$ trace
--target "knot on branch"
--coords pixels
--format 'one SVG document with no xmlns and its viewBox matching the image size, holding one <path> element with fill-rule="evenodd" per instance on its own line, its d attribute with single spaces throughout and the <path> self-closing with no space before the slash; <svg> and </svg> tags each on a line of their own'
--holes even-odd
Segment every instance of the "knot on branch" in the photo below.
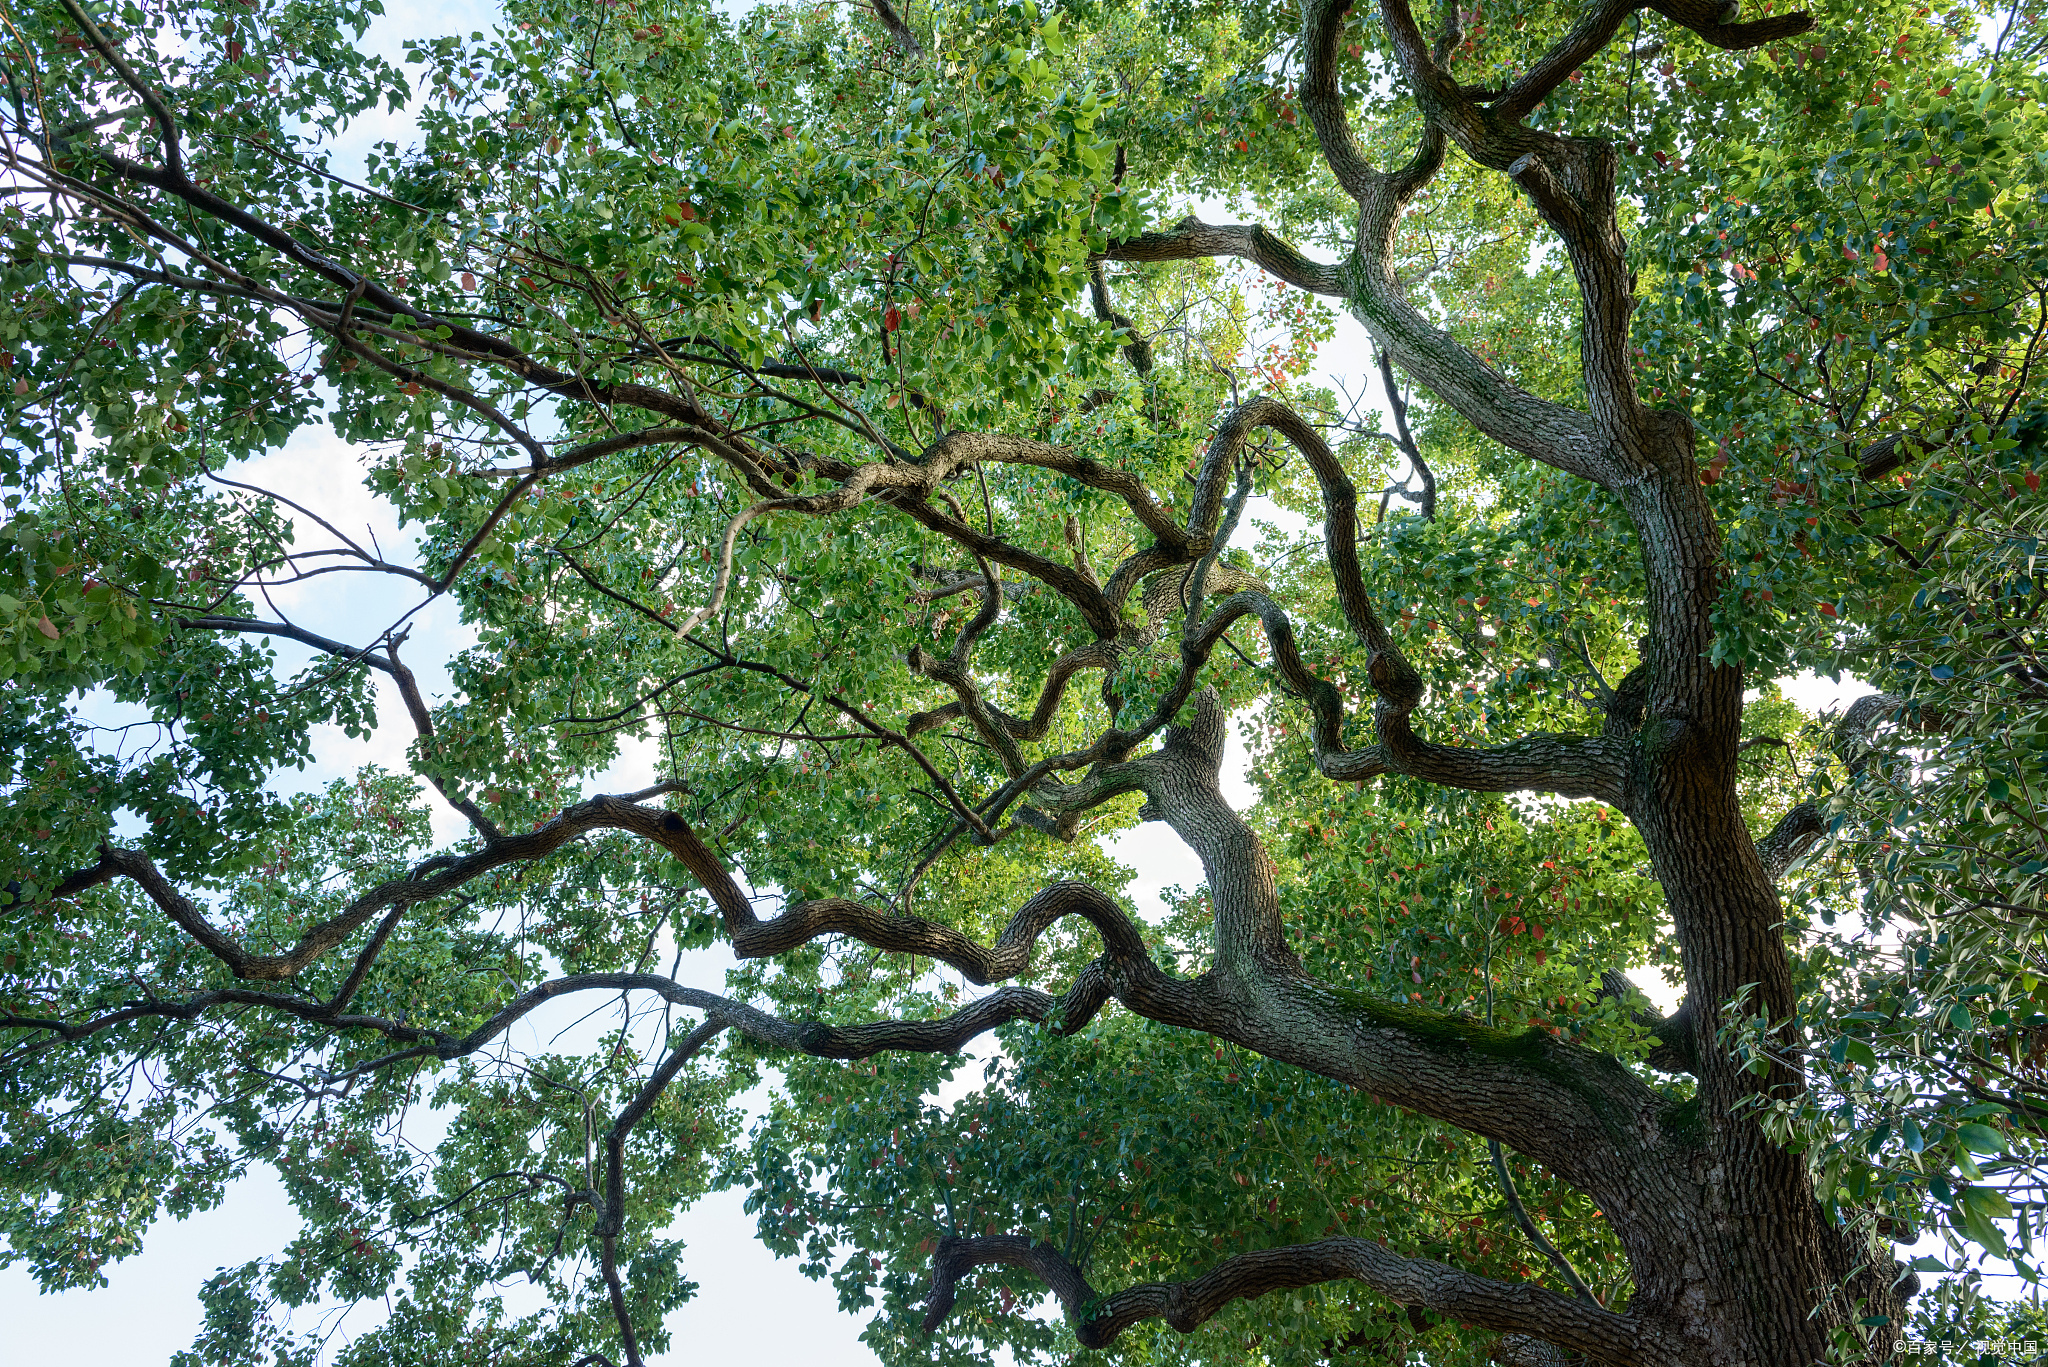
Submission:
<svg viewBox="0 0 2048 1367">
<path fill-rule="evenodd" d="M 1368 662 L 1368 674 L 1386 709 L 1405 715 L 1421 703 L 1424 693 L 1423 680 L 1406 659 L 1394 650 L 1376 651 Z"/>
<path fill-rule="evenodd" d="M 1523 154 L 1508 165 L 1505 172 L 1511 178 L 1520 183 L 1548 186 L 1550 179 L 1548 170 L 1538 158 L 1534 152 Z"/>
<path fill-rule="evenodd" d="M 1604 719 L 1603 734 L 1611 738 L 1626 739 L 1633 736 L 1641 726 L 1654 673 L 1651 663 L 1646 659 L 1627 673 L 1603 703 Z"/>
<path fill-rule="evenodd" d="M 1617 970 L 1604 970 L 1597 996 L 1612 999 L 1624 1009 L 1635 1024 L 1659 1041 L 1644 1057 L 1644 1062 L 1663 1072 L 1698 1074 L 1698 1057 L 1694 1040 L 1694 1014 L 1690 998 L 1684 1000 L 1670 1017 L 1664 1017 L 1652 1008 L 1639 989 Z"/>
<path fill-rule="evenodd" d="M 978 1237 L 949 1235 L 941 1239 L 933 1257 L 931 1288 L 927 1294 L 923 1331 L 933 1334 L 954 1306 L 958 1279 L 978 1266 L 1001 1265 L 1024 1269 L 1039 1277 L 1062 1302 L 1074 1319 L 1077 1336 L 1086 1348 L 1102 1348 L 1116 1335 L 1089 1332 L 1095 1326 L 1075 1315 L 1079 1308 L 1097 1299 L 1095 1293 L 1078 1270 L 1057 1248 L 1022 1235 L 997 1235 Z"/>
<path fill-rule="evenodd" d="M 1583 1360 L 1539 1339 L 1524 1334 L 1508 1334 L 1497 1341 L 1489 1351 L 1489 1359 L 1502 1367 L 1571 1367 Z"/>
</svg>

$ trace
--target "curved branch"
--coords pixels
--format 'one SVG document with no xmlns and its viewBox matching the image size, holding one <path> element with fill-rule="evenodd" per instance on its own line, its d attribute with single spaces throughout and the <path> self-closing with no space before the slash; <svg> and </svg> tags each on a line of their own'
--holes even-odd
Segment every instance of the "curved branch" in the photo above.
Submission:
<svg viewBox="0 0 2048 1367">
<path fill-rule="evenodd" d="M 1378 0 L 1381 16 L 1424 122 L 1423 142 L 1411 167 L 1393 174 L 1365 174 L 1354 193 L 1361 207 L 1351 301 L 1354 312 L 1399 365 L 1495 441 L 1610 489 L 1646 459 L 1631 440 L 1642 418 L 1625 341 L 1633 304 L 1625 253 L 1615 221 L 1612 149 L 1606 144 L 1533 130 L 1486 110 L 1438 63 L 1406 0 Z M 1419 314 L 1394 275 L 1392 246 L 1398 221 L 1408 200 L 1439 166 L 1446 137 L 1479 163 L 1515 177 L 1564 244 L 1583 295 L 1582 349 L 1590 412 L 1544 401 L 1510 382 Z M 1312 63 L 1334 64 L 1336 33 L 1349 0 L 1316 0 L 1305 8 L 1304 35 Z M 1348 129 L 1317 123 L 1326 158 L 1335 165 L 1350 154 Z"/>
<path fill-rule="evenodd" d="M 929 957 L 944 962 L 978 985 L 1016 977 L 1028 967 L 1036 940 L 1057 921 L 1071 915 L 1087 920 L 1101 936 L 1108 957 L 1121 963 L 1148 962 L 1140 927 L 1111 897 L 1082 882 L 1060 882 L 1042 890 L 1019 908 L 992 946 L 983 946 L 951 927 L 844 898 L 826 898 L 799 903 L 774 919 L 735 928 L 728 923 L 735 952 L 745 959 L 779 955 L 826 934 L 846 934 L 874 948 Z"/>
<path fill-rule="evenodd" d="M 1144 1284 L 1099 1297 L 1077 1268 L 1054 1246 L 1019 1235 L 942 1239 L 934 1258 L 932 1285 L 926 1300 L 925 1331 L 935 1332 L 953 1307 L 958 1279 L 978 1266 L 1012 1266 L 1037 1275 L 1060 1300 L 1083 1348 L 1109 1347 L 1131 1325 L 1158 1318 L 1179 1332 L 1190 1332 L 1238 1301 L 1339 1280 L 1356 1280 L 1401 1304 L 1421 1306 L 1478 1327 L 1528 1334 L 1615 1365 L 1637 1363 L 1637 1327 L 1627 1318 L 1588 1302 L 1565 1298 L 1536 1285 L 1495 1282 L 1434 1261 L 1400 1256 L 1367 1239 L 1347 1237 L 1235 1255 L 1198 1278 L 1177 1282 Z"/>
<path fill-rule="evenodd" d="M 1819 804 L 1809 800 L 1800 803 L 1788 810 L 1765 836 L 1756 842 L 1757 852 L 1770 879 L 1775 882 L 1797 861 L 1817 845 L 1826 831 Z"/>
<path fill-rule="evenodd" d="M 420 738 L 431 739 L 436 733 L 430 712 L 412 671 L 399 660 L 397 650 L 406 633 L 386 634 L 384 655 L 378 655 L 373 647 L 355 648 L 289 623 L 220 616 L 201 616 L 177 621 L 180 629 L 231 631 L 288 638 L 350 664 L 358 661 L 387 674 L 394 681 Z M 486 839 L 500 838 L 502 831 L 473 800 L 462 796 L 458 787 L 435 772 L 423 774 L 439 794 Z"/>
<path fill-rule="evenodd" d="M 1032 466 L 1049 470 L 1121 498 L 1144 527 L 1160 542 L 1179 549 L 1187 539 L 1186 531 L 1167 508 L 1160 506 L 1141 477 L 1075 454 L 1068 448 L 1001 434 L 954 431 L 945 435 L 921 453 L 920 463 L 946 474 L 978 462 Z M 1057 582 L 1052 586 L 1065 593 Z"/>
<path fill-rule="evenodd" d="M 533 474 L 544 477 L 583 465 L 608 455 L 649 446 L 675 444 L 705 446 L 709 435 L 694 426 L 670 426 L 643 428 L 582 444 L 548 457 L 526 469 L 486 469 L 473 472 L 476 476 L 490 478 L 517 477 Z"/>
<path fill-rule="evenodd" d="M 1000 755 L 1006 774 L 1014 779 L 1028 767 L 1011 731 L 992 712 L 968 669 L 977 642 L 1000 618 L 1003 606 L 1003 588 L 1000 576 L 983 558 L 976 556 L 979 577 L 975 582 L 981 594 L 981 606 L 959 630 L 951 652 L 943 659 L 933 657 L 920 646 L 913 646 L 906 659 L 911 671 L 950 686 L 956 694 L 958 711 L 966 716 L 984 742 Z M 962 510 L 950 494 L 944 495 L 958 520 L 964 521 Z M 961 806 L 962 815 L 985 831 L 979 816 Z"/>
<path fill-rule="evenodd" d="M 1337 73 L 1337 59 L 1343 46 L 1343 21 L 1351 6 L 1350 0 L 1327 0 L 1304 5 L 1302 39 L 1306 65 L 1300 85 L 1300 98 L 1325 159 L 1343 189 L 1362 205 L 1383 191 L 1386 179 L 1374 170 L 1350 127 L 1343 91 Z"/>
<path fill-rule="evenodd" d="M 1046 681 L 1029 717 L 1019 717 L 991 704 L 986 705 L 989 712 L 1015 740 L 1034 742 L 1044 738 L 1073 677 L 1085 668 L 1106 669 L 1114 666 L 1114 656 L 1109 644 L 1098 641 L 1064 653 L 1049 668 Z M 912 716 L 904 725 L 904 734 L 914 737 L 964 715 L 963 704 L 956 701 Z M 917 662 L 913 661 L 911 667 L 917 669 Z"/>
<path fill-rule="evenodd" d="M 1610 44 L 1625 22 L 1639 9 L 1648 8 L 1697 33 L 1708 42 L 1727 50 L 1742 51 L 1810 30 L 1815 23 L 1808 14 L 1796 12 L 1740 24 L 1722 22 L 1735 7 L 1718 0 L 1604 0 L 1588 8 L 1570 32 L 1543 55 L 1491 107 L 1496 115 L 1516 122 L 1526 117 L 1558 86 Z"/>
<path fill-rule="evenodd" d="M 1151 341 L 1141 333 L 1133 319 L 1115 309 L 1100 258 L 1090 260 L 1088 267 L 1091 302 L 1098 319 L 1127 334 L 1130 340 L 1123 346 L 1123 354 L 1131 366 L 1141 377 L 1150 375 L 1153 367 L 1153 355 Z"/>
<path fill-rule="evenodd" d="M 858 1059 L 893 1051 L 957 1054 L 972 1039 L 1014 1019 L 1053 1024 L 1062 1033 L 1071 1034 L 1085 1026 L 1114 994 L 1114 974 L 1100 958 L 1085 967 L 1065 994 L 1057 997 L 1028 987 L 1004 987 L 938 1021 L 889 1021 L 844 1027 L 802 1026 L 798 1036 L 801 1051 L 816 1057 Z"/>
<path fill-rule="evenodd" d="M 1516 1223 L 1572 1289 L 1580 1301 L 1595 1302 L 1595 1297 L 1568 1259 L 1541 1231 L 1522 1203 L 1516 1185 L 1504 1159 L 1503 1147 L 1498 1140 L 1488 1140 L 1488 1152 L 1497 1183 Z"/>
<path fill-rule="evenodd" d="M 888 0 L 871 0 L 871 7 L 878 20 L 905 55 L 913 59 L 920 59 L 925 55 L 924 48 L 914 32 Z"/>
<path fill-rule="evenodd" d="M 68 897 L 119 875 L 131 879 L 171 919 L 225 965 L 237 979 L 277 982 L 291 978 L 333 949 L 379 911 L 440 897 L 501 866 L 540 859 L 593 829 L 627 830 L 664 846 L 698 877 L 730 922 L 735 916 L 753 920 L 751 903 L 679 814 L 646 807 L 621 797 L 600 796 L 568 808 L 533 832 L 485 839 L 482 848 L 463 856 L 446 855 L 427 860 L 406 877 L 384 881 L 355 898 L 340 912 L 305 931 L 293 949 L 279 954 L 254 954 L 210 924 L 203 911 L 182 894 L 142 851 L 104 845 L 98 864 L 65 878 L 51 895 Z"/>
<path fill-rule="evenodd" d="M 1396 444 L 1408 459 L 1422 486 L 1417 500 L 1421 517 L 1429 521 L 1436 516 L 1437 486 L 1435 474 L 1424 458 L 1411 431 L 1407 416 L 1409 406 L 1396 381 L 1391 360 L 1385 350 L 1376 352 L 1375 359 L 1386 391 L 1389 409 L 1394 422 Z M 1401 487 L 1405 494 L 1405 479 Z"/>
<path fill-rule="evenodd" d="M 1902 720 L 1905 700 L 1893 694 L 1875 693 L 1862 696 L 1852 703 L 1836 721 L 1831 739 L 1834 752 L 1853 776 L 1863 771 L 1869 760 L 1875 732 L 1888 722 Z M 1771 880 L 1776 881 L 1797 861 L 1818 845 L 1827 832 L 1823 809 L 1819 803 L 1808 799 L 1785 812 L 1768 833 L 1756 841 L 1756 849 Z M 1940 719 L 1922 713 L 1913 720 L 1920 730 L 1940 731 Z"/>
<path fill-rule="evenodd" d="M 1209 225 L 1190 215 L 1169 230 L 1146 233 L 1110 244 L 1096 260 L 1158 262 L 1227 256 L 1248 260 L 1287 283 L 1313 293 L 1342 297 L 1350 291 L 1343 266 L 1316 262 L 1259 225 Z"/>
<path fill-rule="evenodd" d="M 1691 30 L 1712 45 L 1731 51 L 1743 51 L 1812 30 L 1816 22 L 1806 12 L 1794 12 L 1743 23 L 1731 22 L 1740 7 L 1729 0 L 1649 0 L 1646 7 Z"/>
<path fill-rule="evenodd" d="M 464 1035 L 369 1014 L 343 1014 L 329 1004 L 265 989 L 227 988 L 195 993 L 181 1000 L 153 1000 L 128 1004 L 81 1022 L 0 1013 L 0 1030 L 34 1031 L 49 1037 L 30 1048 L 84 1039 L 130 1021 L 147 1018 L 190 1020 L 223 1006 L 271 1010 L 334 1031 L 370 1031 L 409 1046 L 332 1073 L 313 1070 L 319 1086 L 328 1087 L 413 1059 L 456 1060 L 485 1048 L 518 1021 L 552 1000 L 586 992 L 650 992 L 673 1004 L 706 1012 L 706 1027 L 731 1028 L 756 1043 L 824 1058 L 859 1059 L 890 1051 L 954 1053 L 981 1034 L 1016 1019 L 1048 1022 L 1067 1034 L 1082 1028 L 1111 996 L 1111 973 L 1099 960 L 1084 969 L 1067 992 L 1058 998 L 1034 989 L 1004 988 L 940 1019 L 924 1021 L 889 1020 L 845 1026 L 782 1019 L 748 1005 L 653 974 L 614 972 L 568 975 L 530 988 Z"/>
<path fill-rule="evenodd" d="M 1355 636 L 1372 652 L 1368 671 L 1376 691 L 1375 723 L 1380 742 L 1374 755 L 1343 766 L 1342 778 L 1362 780 L 1386 769 L 1447 786 L 1491 792 L 1533 789 L 1621 802 L 1628 750 L 1604 738 L 1537 735 L 1504 747 L 1472 750 L 1436 745 L 1415 736 L 1408 718 L 1423 697 L 1423 683 L 1372 606 L 1357 555 L 1357 490 L 1335 455 L 1310 423 L 1278 400 L 1263 397 L 1239 406 L 1224 422 L 1210 448 L 1234 451 L 1252 427 L 1269 427 L 1281 433 L 1302 454 L 1318 480 L 1325 507 L 1325 541 L 1340 608 Z M 1250 594 L 1239 607 L 1221 607 L 1204 631 L 1220 633 L 1227 615 L 1259 614 L 1289 682 L 1320 716 L 1315 742 L 1333 756 L 1341 753 L 1341 704 L 1335 692 L 1302 667 L 1285 615 L 1262 595 Z"/>
</svg>

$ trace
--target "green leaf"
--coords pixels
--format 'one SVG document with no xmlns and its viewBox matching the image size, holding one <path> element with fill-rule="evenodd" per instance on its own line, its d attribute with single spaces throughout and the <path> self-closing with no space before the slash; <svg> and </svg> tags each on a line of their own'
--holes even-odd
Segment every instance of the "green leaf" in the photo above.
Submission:
<svg viewBox="0 0 2048 1367">
<path fill-rule="evenodd" d="M 1959 1141 L 1972 1151 L 1982 1154 L 1993 1155 L 2004 1152 L 2006 1148 L 2004 1137 L 1996 1130 L 1978 1123 L 1966 1123 L 1957 1127 L 1956 1134 Z"/>
</svg>

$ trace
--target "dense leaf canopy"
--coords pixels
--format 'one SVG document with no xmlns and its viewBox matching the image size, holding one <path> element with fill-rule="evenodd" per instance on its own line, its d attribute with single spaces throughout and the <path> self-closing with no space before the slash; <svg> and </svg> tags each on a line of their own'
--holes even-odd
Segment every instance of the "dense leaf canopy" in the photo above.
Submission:
<svg viewBox="0 0 2048 1367">
<path fill-rule="evenodd" d="M 693 1287 L 674 1221 L 709 1188 L 741 1185 L 767 1245 L 833 1285 L 885 1362 L 1050 1361 L 1100 1345 L 1140 1362 L 1487 1361 L 1707 1362 L 1670 1346 L 1650 1230 L 1687 1228 L 1682 1199 L 1571 1136 L 1646 1128 L 1658 1157 L 1758 1142 L 1803 1184 L 1786 1215 L 1857 1251 L 1791 1293 L 1840 1361 L 1888 1361 L 1900 1340 L 2048 1336 L 2038 1308 L 1982 1294 L 1984 1265 L 2033 1279 L 2048 1101 L 2048 660 L 2043 660 L 2048 192 L 2040 7 L 1858 0 L 1812 14 L 1491 0 L 1416 18 L 1407 7 L 1113 0 L 715 9 L 696 0 L 510 0 L 493 30 L 416 43 L 398 68 L 357 51 L 377 0 L 9 0 L 0 37 L 0 277 L 0 901 L 0 1251 L 52 1290 L 94 1285 L 163 1218 L 210 1207 L 254 1164 L 281 1175 L 303 1229 L 207 1282 L 196 1363 L 639 1363 Z M 1654 821 L 1687 725 L 1713 729 L 1730 869 L 1780 884 L 1757 972 L 1712 973 L 1681 845 Z M 1098 838 L 1161 819 L 1198 850 L 1208 877 L 1143 919 Z M 383 546 L 317 499 L 338 460 L 413 538 Z M 1348 310 L 1379 349 L 1349 392 L 1324 386 L 1316 352 Z M 1871 698 L 1814 720 L 1770 682 L 1809 671 L 1869 681 Z M 297 776 L 328 744 L 388 738 L 389 764 L 314 786 Z M 344 167 L 335 149 L 367 115 L 407 108 L 418 135 Z M 1222 735 L 1238 730 L 1259 800 L 1238 819 L 1215 793 Z M 376 1300 L 389 1314 L 343 1344 L 319 1333 L 321 1307 Z M 1620 975 L 1648 968 L 1688 995 L 1667 1019 Z"/>
</svg>

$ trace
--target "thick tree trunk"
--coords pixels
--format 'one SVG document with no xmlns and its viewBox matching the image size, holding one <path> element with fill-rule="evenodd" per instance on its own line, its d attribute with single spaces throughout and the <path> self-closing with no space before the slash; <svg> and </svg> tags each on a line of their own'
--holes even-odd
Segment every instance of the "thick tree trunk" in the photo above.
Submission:
<svg viewBox="0 0 2048 1367">
<path fill-rule="evenodd" d="M 1869 1313 L 1897 1317 L 1895 1304 L 1852 1312 L 1845 1289 L 1855 1265 L 1846 1230 L 1835 1226 L 1817 1200 L 1805 1160 L 1768 1140 L 1743 1104 L 1760 1095 L 1787 1095 L 1799 1086 L 1795 1067 L 1775 1061 L 1764 1075 L 1748 1073 L 1715 1037 L 1728 1022 L 1720 1004 L 1751 988 L 1751 1009 L 1781 1019 L 1790 1012 L 1789 963 L 1778 929 L 1779 907 L 1744 827 L 1730 786 L 1700 767 L 1652 757 L 1645 760 L 1650 784 L 1635 812 L 1678 931 L 1691 1004 L 1699 1091 L 1691 1124 L 1675 1127 L 1672 1184 L 1658 1195 L 1640 1247 L 1625 1235 L 1638 1288 L 1632 1311 L 1667 1323 L 1691 1348 L 1684 1361 L 1712 1367 L 1804 1367 L 1825 1358 L 1834 1328 Z"/>
<path fill-rule="evenodd" d="M 1141 764 L 1147 814 L 1166 821 L 1202 856 L 1217 914 L 1217 968 L 1180 997 L 1130 982 L 1118 994 L 1141 1013 L 1180 1020 L 1512 1146 L 1594 1198 L 1625 1249 L 1637 1287 L 1623 1314 L 1629 1348 L 1611 1359 L 1657 1367 L 1808 1367 L 1827 1358 L 1838 1330 L 1871 1315 L 1900 1319 L 1888 1251 L 1857 1248 L 1817 1201 L 1804 1160 L 1768 1141 L 1746 1107 L 1752 1098 L 1802 1086 L 1795 1062 L 1753 1075 L 1714 1044 L 1720 1004 L 1751 984 L 1775 1018 L 1790 1014 L 1791 983 L 1776 894 L 1746 830 L 1734 792 L 1731 724 L 1698 728 L 1671 716 L 1645 719 L 1629 800 L 1672 908 L 1699 1023 L 1697 1101 L 1677 1107 L 1612 1060 L 1545 1037 L 1490 1031 L 1336 991 L 1307 977 L 1270 935 L 1275 897 L 1269 865 L 1253 834 L 1222 800 L 1214 782 L 1223 721 L 1212 696 L 1203 696 L 1196 724 Z M 1545 1337 L 1601 1359 L 1595 1329 L 1568 1325 Z M 1733 670 L 1697 674 L 1740 701 Z M 1883 1358 L 1897 1334 L 1882 1327 L 1871 1334 L 1871 1362 Z"/>
<path fill-rule="evenodd" d="M 1138 983 L 1119 992 L 1133 1008 L 1180 1019 L 1512 1146 L 1595 1198 L 1628 1254 L 1637 1289 L 1625 1313 L 1631 1347 L 1613 1360 L 1684 1367 L 1809 1367 L 1840 1350 L 1839 1335 L 1869 1317 L 1891 1321 L 1868 1334 L 1868 1360 L 1880 1361 L 1895 1343 L 1901 1301 L 1890 1285 L 1897 1266 L 1884 1248 L 1860 1248 L 1819 1203 L 1804 1159 L 1767 1140 L 1754 1115 L 1758 1101 L 1795 1096 L 1805 1087 L 1791 1023 L 1796 1001 L 1777 891 L 1742 817 L 1735 777 L 1743 697 L 1740 670 L 1711 663 L 1712 613 L 1722 572 L 1720 539 L 1694 470 L 1689 424 L 1678 414 L 1645 414 L 1645 449 L 1621 453 L 1644 471 L 1619 489 L 1642 540 L 1652 619 L 1640 714 L 1621 723 L 1629 748 L 1618 801 L 1642 833 L 1673 922 L 1689 991 L 1696 1099 L 1679 1107 L 1611 1061 L 1559 1043 L 1466 1028 L 1338 993 L 1305 977 L 1280 937 L 1270 867 L 1254 836 L 1221 799 L 1214 784 L 1222 721 L 1205 697 L 1196 723 L 1133 771 L 1154 815 L 1169 822 L 1202 857 L 1216 907 L 1217 965 L 1189 999 L 1151 1001 Z M 1755 1064 L 1732 1056 L 1724 1035 L 1732 1002 L 1772 1022 L 1772 1050 Z M 1598 1325 L 1542 1335 L 1599 1359 Z M 1382 683 L 1382 741 L 1390 729 Z"/>
<path fill-rule="evenodd" d="M 1660 1195 L 1653 1230 L 1630 1252 L 1639 1290 L 1632 1311 L 1665 1322 L 1688 1347 L 1685 1361 L 1713 1367 L 1805 1367 L 1830 1353 L 1837 1329 L 1869 1316 L 1900 1318 L 1888 1276 L 1857 1276 L 1872 1254 L 1887 1271 L 1894 1265 L 1886 1250 L 1856 1250 L 1817 1200 L 1806 1162 L 1765 1138 L 1750 1108 L 1760 1099 L 1792 1097 L 1805 1087 L 1792 1020 L 1797 1005 L 1777 892 L 1743 820 L 1736 782 L 1743 686 L 1739 669 L 1711 663 L 1712 613 L 1723 567 L 1720 538 L 1695 471 L 1690 425 L 1675 414 L 1655 414 L 1669 430 L 1669 444 L 1648 454 L 1656 474 L 1623 489 L 1623 500 L 1639 532 L 1650 590 L 1652 676 L 1624 807 L 1643 837 L 1672 919 L 1687 986 L 1698 1088 L 1695 1118 L 1673 1132 L 1681 1150 L 1672 1190 Z M 1726 1007 L 1740 998 L 1742 1014 L 1771 1022 L 1772 1056 L 1751 1062 L 1734 1057 L 1720 1034 L 1735 1022 Z M 1881 1327 L 1872 1338 L 1879 1357 L 1896 1339 L 1896 1330 Z"/>
</svg>

